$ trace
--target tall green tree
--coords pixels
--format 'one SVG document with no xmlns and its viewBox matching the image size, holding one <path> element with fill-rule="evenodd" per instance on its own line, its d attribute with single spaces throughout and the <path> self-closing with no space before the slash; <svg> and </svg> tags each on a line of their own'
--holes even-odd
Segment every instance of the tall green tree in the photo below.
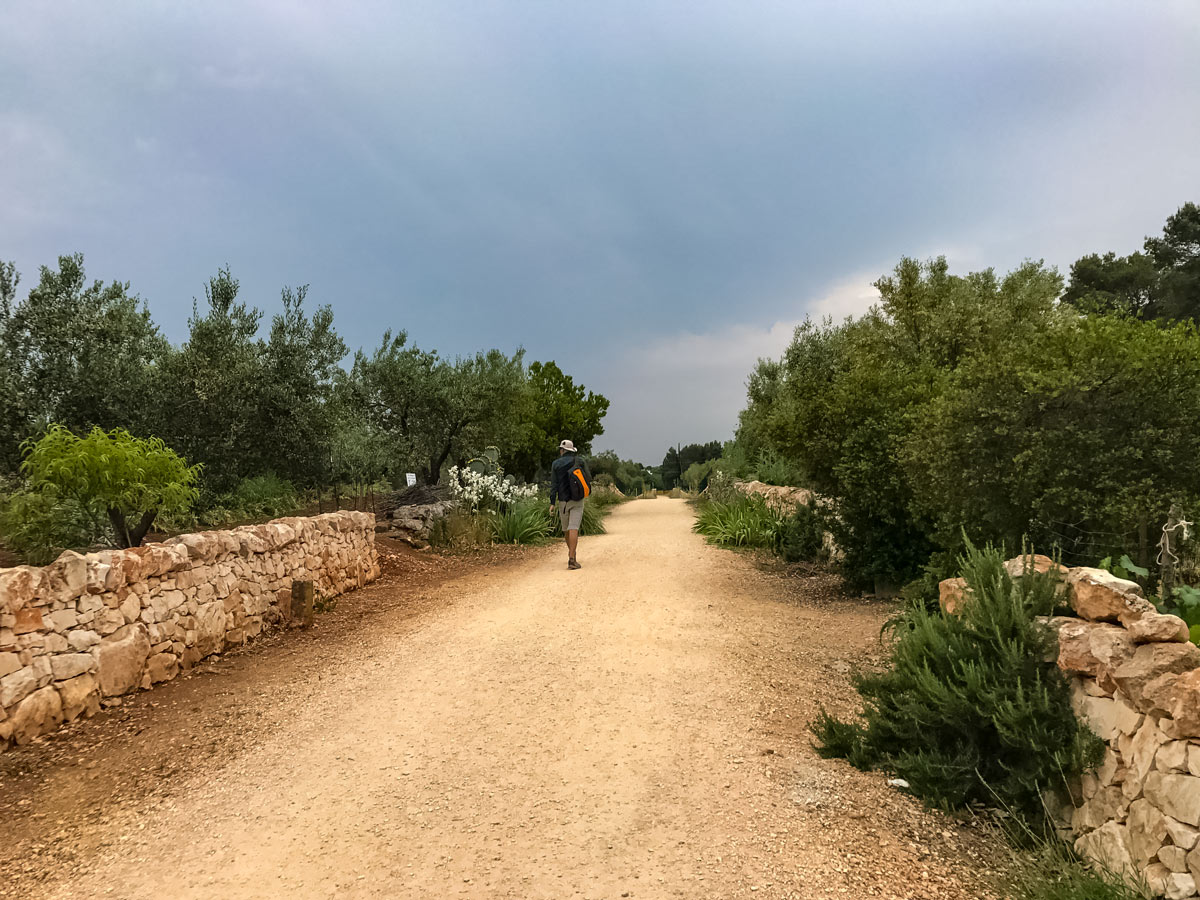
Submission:
<svg viewBox="0 0 1200 900">
<path fill-rule="evenodd" d="M 194 301 L 188 337 L 182 346 L 168 350 L 161 359 L 160 421 L 168 444 L 205 468 L 205 485 L 215 491 L 227 490 L 241 478 L 260 473 L 254 449 L 264 380 L 262 349 L 256 337 L 263 313 L 238 299 L 240 284 L 225 266 L 204 286 L 205 307 Z"/>
<path fill-rule="evenodd" d="M 1159 272 L 1157 316 L 1164 319 L 1200 321 L 1200 205 L 1189 201 L 1167 220 L 1161 238 L 1146 238 L 1145 250 Z"/>
<path fill-rule="evenodd" d="M 609 407 L 608 399 L 587 389 L 561 370 L 554 361 L 534 362 L 528 367 L 523 428 L 512 458 L 511 470 L 533 480 L 546 472 L 558 452 L 557 445 L 563 439 L 570 439 L 581 453 L 590 453 L 592 440 L 603 432 L 602 421 Z"/>
<path fill-rule="evenodd" d="M 0 377 L 6 380 L 0 461 L 11 472 L 18 462 L 20 440 L 44 431 L 53 421 L 78 431 L 96 424 L 106 428 L 123 427 L 146 434 L 154 415 L 146 399 L 152 394 L 155 377 L 152 364 L 168 347 L 141 300 L 130 292 L 129 283 L 87 281 L 82 254 L 59 257 L 57 270 L 42 266 L 39 281 L 23 302 L 15 303 L 17 278 L 14 265 L 6 263 L 0 282 Z"/>
<path fill-rule="evenodd" d="M 302 485 L 314 485 L 328 477 L 333 442 L 338 429 L 339 413 L 336 404 L 336 383 L 341 374 L 340 363 L 348 349 L 334 328 L 332 307 L 325 305 L 317 308 L 311 316 L 303 309 L 308 290 L 307 284 L 294 291 L 286 287 L 281 294 L 282 311 L 273 317 L 267 341 L 259 343 L 261 381 L 257 395 L 257 410 L 247 450 L 255 455 L 258 470 L 271 472 Z"/>
<path fill-rule="evenodd" d="M 1087 312 L 1119 314 L 1134 317 L 1153 316 L 1159 275 L 1153 260 L 1147 255 L 1137 252 L 1125 257 L 1118 257 L 1111 251 L 1102 256 L 1098 254 L 1084 256 L 1072 264 L 1068 286 L 1062 297 L 1062 302 Z"/>
</svg>

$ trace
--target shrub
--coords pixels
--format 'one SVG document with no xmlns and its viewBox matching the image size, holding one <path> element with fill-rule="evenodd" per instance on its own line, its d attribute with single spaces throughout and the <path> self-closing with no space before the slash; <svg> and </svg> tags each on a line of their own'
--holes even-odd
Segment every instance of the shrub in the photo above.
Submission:
<svg viewBox="0 0 1200 900">
<path fill-rule="evenodd" d="M 765 502 L 761 497 L 743 495 L 727 502 L 709 501 L 702 504 L 693 530 L 704 536 L 712 543 L 734 547 L 761 548 L 776 550 L 780 547 L 785 527 L 785 518 Z"/>
<path fill-rule="evenodd" d="M 793 463 L 771 450 L 766 450 L 760 454 L 756 468 L 756 475 L 758 480 L 770 485 L 789 486 L 799 486 L 805 483 L 803 472 Z"/>
<path fill-rule="evenodd" d="M 39 440 L 26 442 L 22 470 L 35 490 L 53 490 L 56 496 L 74 499 L 83 510 L 101 506 L 106 512 L 117 544 L 121 547 L 139 546 L 159 511 L 169 512 L 189 508 L 198 495 L 195 488 L 200 466 L 188 467 L 184 460 L 157 438 L 136 438 L 121 428 L 106 432 L 96 427 L 85 437 L 79 437 L 61 425 L 55 425 Z M 128 523 L 131 518 L 138 520 L 133 526 Z"/>
<path fill-rule="evenodd" d="M 276 518 L 296 511 L 302 504 L 302 498 L 290 482 L 273 475 L 266 475 L 241 480 L 230 492 L 216 496 L 199 517 L 207 525 L 222 526 L 244 521 Z"/>
<path fill-rule="evenodd" d="M 826 529 L 820 511 L 811 504 L 803 503 L 797 505 L 795 512 L 784 520 L 780 541 L 779 552 L 786 562 L 814 562 L 826 560 L 827 555 L 825 540 Z"/>
<path fill-rule="evenodd" d="M 737 487 L 738 480 L 732 475 L 724 471 L 719 470 L 713 472 L 710 477 L 705 492 L 707 498 L 713 501 L 726 503 L 737 499 L 744 495 Z"/>
<path fill-rule="evenodd" d="M 85 548 L 106 537 L 99 509 L 84 509 L 74 498 L 62 497 L 52 490 L 36 491 L 21 489 L 8 496 L 0 498 L 0 536 L 5 546 L 19 555 L 25 562 L 35 565 L 44 565 L 54 560 L 63 550 Z"/>
<path fill-rule="evenodd" d="M 549 537 L 552 526 L 542 502 L 536 498 L 515 504 L 508 509 L 493 515 L 489 518 L 493 542 L 509 544 L 536 544 L 544 542 Z"/>
<path fill-rule="evenodd" d="M 430 528 L 429 543 L 434 546 L 450 549 L 473 549 L 491 542 L 492 534 L 490 525 L 485 517 L 472 512 L 461 510 L 453 510 L 445 515 L 435 519 Z"/>
<path fill-rule="evenodd" d="M 1015 580 L 1005 572 L 999 551 L 979 550 L 968 544 L 961 571 L 973 595 L 960 616 L 947 616 L 913 604 L 895 624 L 890 664 L 884 672 L 856 676 L 856 687 L 864 702 L 862 721 L 842 722 L 823 711 L 812 727 L 820 755 L 844 757 L 859 768 L 888 770 L 907 780 L 913 793 L 932 805 L 950 809 L 972 803 L 999 804 L 1036 823 L 1043 822 L 1041 792 L 1079 774 L 1098 761 L 1104 744 L 1074 718 L 1067 681 L 1052 662 L 1053 634 L 1034 617 L 1053 612 L 1057 587 L 1052 575 L 1029 574 Z"/>
</svg>

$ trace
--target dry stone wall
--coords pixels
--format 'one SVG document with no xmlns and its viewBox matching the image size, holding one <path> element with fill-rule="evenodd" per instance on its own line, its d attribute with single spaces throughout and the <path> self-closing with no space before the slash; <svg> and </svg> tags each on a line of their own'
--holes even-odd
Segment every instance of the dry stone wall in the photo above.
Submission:
<svg viewBox="0 0 1200 900">
<path fill-rule="evenodd" d="M 1068 802 L 1051 802 L 1060 824 L 1071 836 L 1078 852 L 1148 884 L 1156 895 L 1178 900 L 1200 897 L 1200 876 L 1200 648 L 1189 642 L 1187 625 L 1178 617 L 1159 614 L 1136 583 L 1116 578 L 1105 570 L 1090 568 L 1063 569 L 1044 556 L 1010 560 L 1005 566 L 1016 577 L 1030 570 L 1060 569 L 1066 599 L 1075 615 L 1045 620 L 1058 636 L 1057 665 L 1071 679 L 1074 710 L 1107 745 L 1102 765 L 1085 775 Z M 954 613 L 971 600 L 964 581 L 951 578 L 940 585 L 942 609 Z"/>
<path fill-rule="evenodd" d="M 318 596 L 337 596 L 374 580 L 380 573 L 374 542 L 374 515 L 362 512 L 339 512 L 308 518 L 284 518 L 262 525 L 179 536 L 161 544 L 82 555 L 67 551 L 49 566 L 0 569 L 0 750 L 23 743 L 76 718 L 94 713 L 102 700 L 170 680 L 205 657 L 253 639 L 265 630 L 292 621 L 292 582 L 312 581 Z"/>
</svg>

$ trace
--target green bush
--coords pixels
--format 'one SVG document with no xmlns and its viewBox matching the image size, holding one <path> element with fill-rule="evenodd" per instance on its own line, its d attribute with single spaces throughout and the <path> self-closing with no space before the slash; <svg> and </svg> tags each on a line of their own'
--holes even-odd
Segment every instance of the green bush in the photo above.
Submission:
<svg viewBox="0 0 1200 900">
<path fill-rule="evenodd" d="M 251 520 L 271 519 L 293 513 L 303 504 L 299 494 L 290 482 L 273 475 L 267 475 L 243 479 L 231 491 L 213 497 L 199 518 L 206 524 L 220 526 Z"/>
<path fill-rule="evenodd" d="M 54 560 L 65 549 L 81 550 L 107 538 L 101 510 L 83 508 L 74 498 L 62 497 L 51 491 L 32 491 L 21 489 L 0 499 L 0 541 L 29 564 L 44 565 Z"/>
<path fill-rule="evenodd" d="M 802 486 L 805 482 L 804 474 L 801 469 L 792 462 L 771 450 L 765 450 L 760 453 L 756 466 L 755 474 L 758 480 L 767 484 L 782 486 Z"/>
<path fill-rule="evenodd" d="M 826 529 L 824 520 L 820 512 L 812 503 L 797 504 L 795 512 L 784 520 L 779 549 L 780 555 L 788 562 L 818 562 L 827 559 L 825 540 Z"/>
<path fill-rule="evenodd" d="M 702 503 L 693 530 L 707 538 L 709 542 L 725 546 L 778 550 L 781 545 L 787 520 L 758 496 L 742 495 L 726 502 L 708 501 Z"/>
<path fill-rule="evenodd" d="M 508 544 L 537 544 L 545 542 L 550 535 L 551 523 L 546 513 L 545 505 L 539 498 L 511 505 L 507 510 L 493 514 L 489 519 L 493 542 Z"/>
<path fill-rule="evenodd" d="M 999 551 L 969 547 L 960 569 L 973 595 L 960 616 L 947 616 L 913 604 L 896 624 L 889 665 L 883 672 L 857 675 L 855 685 L 865 704 L 861 721 L 842 722 L 823 711 L 812 727 L 820 755 L 844 757 L 859 768 L 887 770 L 907 780 L 913 793 L 935 807 L 953 808 L 975 803 L 1003 806 L 1039 825 L 1044 821 L 1041 790 L 1058 786 L 1098 762 L 1104 745 L 1073 716 L 1067 681 L 1053 663 L 1053 634 L 1034 617 L 1051 613 L 1057 600 L 1053 576 L 1030 574 L 1015 580 L 1006 573 Z"/>
<path fill-rule="evenodd" d="M 107 515 L 116 544 L 121 547 L 138 546 L 160 512 L 173 512 L 190 508 L 197 496 L 196 484 L 200 470 L 199 466 L 190 466 L 158 438 L 137 438 L 120 428 L 105 432 L 96 426 L 83 438 L 61 425 L 54 425 L 38 441 L 30 440 L 23 445 L 25 457 L 21 467 L 34 490 L 51 490 L 56 497 L 71 498 L 84 510 L 102 508 Z"/>
</svg>

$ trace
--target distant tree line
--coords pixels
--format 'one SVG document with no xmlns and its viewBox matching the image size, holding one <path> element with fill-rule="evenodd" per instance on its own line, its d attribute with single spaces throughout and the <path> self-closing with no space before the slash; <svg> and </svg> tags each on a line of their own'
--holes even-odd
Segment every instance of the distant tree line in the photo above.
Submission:
<svg viewBox="0 0 1200 900">
<path fill-rule="evenodd" d="M 989 269 L 962 276 L 951 274 L 943 257 L 926 263 L 904 258 L 891 275 L 876 282 L 882 302 L 860 319 L 803 323 L 781 359 L 760 361 L 748 380 L 748 402 L 726 456 L 751 469 L 755 460 L 774 459 L 790 466 L 796 478 L 829 500 L 825 512 L 852 582 L 902 584 L 923 574 L 929 582 L 951 571 L 965 540 L 1001 542 L 1014 551 L 1025 539 L 1044 552 L 1060 552 L 1069 563 L 1096 565 L 1104 555 L 1126 551 L 1142 566 L 1153 567 L 1157 541 L 1172 504 L 1189 511 L 1200 509 L 1200 340 L 1200 208 L 1189 202 L 1168 220 L 1162 236 L 1145 240 L 1145 253 L 1089 255 L 1074 263 L 1066 290 L 1056 270 L 1030 261 L 1001 278 Z"/>
<path fill-rule="evenodd" d="M 38 282 L 19 300 L 16 264 L 0 262 L 0 475 L 18 473 L 25 442 L 59 424 L 80 435 L 97 426 L 160 439 L 192 464 L 201 464 L 201 497 L 228 491 L 245 479 L 269 474 L 304 489 L 340 483 L 369 483 L 410 470 L 426 482 L 437 482 L 449 464 L 462 463 L 488 445 L 499 447 L 508 472 L 533 480 L 546 471 L 560 437 L 569 437 L 586 453 L 601 428 L 610 401 L 578 384 L 552 361 L 527 363 L 522 350 L 511 354 L 494 349 L 455 359 L 415 346 L 404 332 L 387 332 L 377 348 L 352 355 L 337 332 L 331 305 L 309 307 L 307 287 L 285 288 L 271 317 L 241 298 L 238 280 L 224 267 L 211 278 L 194 304 L 186 339 L 176 347 L 164 337 L 128 283 L 87 281 L 82 254 L 59 257 L 57 268 L 42 267 Z"/>
</svg>

